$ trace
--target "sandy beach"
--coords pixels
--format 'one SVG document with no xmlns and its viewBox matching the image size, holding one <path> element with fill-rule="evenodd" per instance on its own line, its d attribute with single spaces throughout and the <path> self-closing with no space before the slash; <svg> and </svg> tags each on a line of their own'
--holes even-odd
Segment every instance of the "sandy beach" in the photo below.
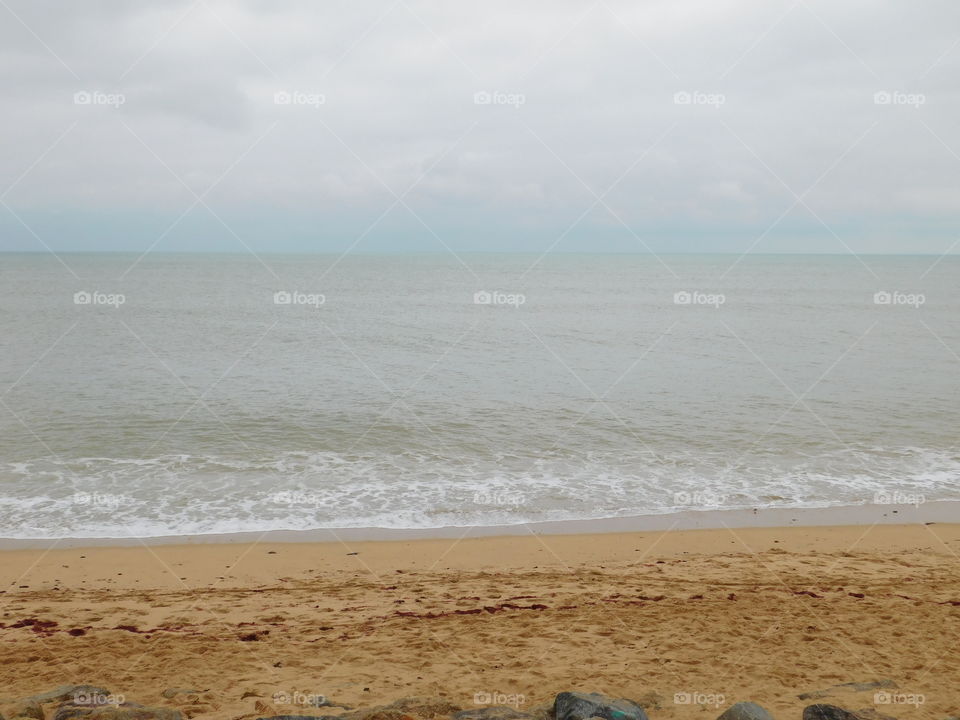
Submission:
<svg viewBox="0 0 960 720">
<path fill-rule="evenodd" d="M 713 718 L 730 703 L 752 699 L 781 717 L 796 717 L 813 701 L 799 694 L 828 690 L 824 700 L 854 710 L 869 708 L 893 717 L 947 718 L 960 707 L 960 666 L 956 663 L 960 606 L 960 524 L 920 523 L 907 525 L 799 527 L 419 539 L 407 541 L 280 542 L 4 550 L 1 554 L 3 592 L 0 673 L 6 699 L 24 697 L 70 683 L 90 683 L 146 705 L 179 709 L 186 717 L 235 718 L 286 714 L 331 715 L 343 709 L 302 706 L 314 694 L 351 707 L 372 707 L 411 695 L 439 698 L 469 709 L 498 699 L 527 712 L 566 690 L 597 691 L 642 702 L 652 718 Z M 851 682 L 882 683 L 895 701 L 888 703 L 872 689 L 828 688 Z"/>
</svg>

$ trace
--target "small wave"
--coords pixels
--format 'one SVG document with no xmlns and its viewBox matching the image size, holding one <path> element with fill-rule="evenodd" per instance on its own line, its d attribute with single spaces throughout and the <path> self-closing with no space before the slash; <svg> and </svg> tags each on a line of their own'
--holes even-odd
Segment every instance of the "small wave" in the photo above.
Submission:
<svg viewBox="0 0 960 720">
<path fill-rule="evenodd" d="M 0 464 L 0 536 L 15 538 L 98 537 L 140 537 L 356 527 L 411 528 L 508 525 L 555 520 L 582 520 L 712 509 L 822 507 L 863 504 L 890 497 L 894 501 L 957 500 L 960 459 L 952 452 L 919 448 L 870 448 L 783 457 L 767 452 L 748 457 L 719 453 L 555 453 L 536 458 L 502 454 L 483 458 L 408 452 L 346 456 L 328 452 L 288 452 L 264 457 L 173 455 L 144 458 L 83 457 L 67 460 L 34 459 Z"/>
</svg>

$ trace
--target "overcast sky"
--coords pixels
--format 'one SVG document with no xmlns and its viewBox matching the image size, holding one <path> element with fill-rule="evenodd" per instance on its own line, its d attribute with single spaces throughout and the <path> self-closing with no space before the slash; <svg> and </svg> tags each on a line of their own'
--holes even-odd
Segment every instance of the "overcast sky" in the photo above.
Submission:
<svg viewBox="0 0 960 720">
<path fill-rule="evenodd" d="M 957 240 L 960 203 L 960 6 L 956 1 L 686 0 L 572 2 L 557 0 L 466 3 L 420 1 L 172 0 L 1 0 L 0 5 L 0 128 L 0 250 L 291 251 L 473 250 L 805 252 L 947 252 Z"/>
</svg>

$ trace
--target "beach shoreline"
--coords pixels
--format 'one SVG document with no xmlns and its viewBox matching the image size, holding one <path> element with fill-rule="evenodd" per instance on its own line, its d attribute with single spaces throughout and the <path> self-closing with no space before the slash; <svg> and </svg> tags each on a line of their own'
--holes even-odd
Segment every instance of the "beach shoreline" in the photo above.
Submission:
<svg viewBox="0 0 960 720">
<path fill-rule="evenodd" d="M 20 538 L 3 537 L 0 529 L 0 550 L 41 549 L 55 545 L 59 548 L 154 545 L 207 544 L 230 544 L 258 542 L 297 543 L 377 541 L 406 541 L 410 540 L 537 535 L 564 535 L 740 528 L 811 527 L 846 525 L 875 525 L 960 522 L 960 501 L 938 501 L 917 504 L 873 504 L 821 507 L 687 510 L 675 513 L 573 520 L 544 521 L 521 524 L 481 526 L 450 526 L 427 528 L 343 527 L 306 530 L 278 530 L 140 537 L 98 537 Z"/>
</svg>

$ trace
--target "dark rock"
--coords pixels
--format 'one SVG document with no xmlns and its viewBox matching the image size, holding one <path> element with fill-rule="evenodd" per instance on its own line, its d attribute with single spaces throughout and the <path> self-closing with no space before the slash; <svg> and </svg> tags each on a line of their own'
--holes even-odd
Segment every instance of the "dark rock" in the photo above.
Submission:
<svg viewBox="0 0 960 720">
<path fill-rule="evenodd" d="M 601 718 L 605 720 L 648 720 L 646 713 L 641 707 L 632 701 L 625 699 L 612 699 L 598 693 L 563 692 L 557 695 L 554 702 L 554 713 L 556 720 L 587 720 L 594 717 Z"/>
<path fill-rule="evenodd" d="M 509 706 L 489 706 L 465 710 L 452 714 L 453 720 L 531 720 L 534 716 L 524 712 L 521 712 Z"/>
<path fill-rule="evenodd" d="M 146 707 L 135 703 L 123 703 L 119 705 L 77 705 L 70 703 L 65 703 L 58 707 L 53 720 L 182 720 L 180 712 L 175 709 Z"/>
<path fill-rule="evenodd" d="M 890 716 L 885 715 L 870 707 L 855 711 L 846 710 L 837 706 L 826 704 L 809 705 L 803 712 L 803 720 L 896 720 Z"/>
<path fill-rule="evenodd" d="M 756 703 L 750 702 L 739 702 L 729 708 L 719 716 L 718 720 L 773 720 L 771 713 Z"/>
<path fill-rule="evenodd" d="M 858 720 L 857 714 L 836 706 L 827 704 L 815 704 L 806 707 L 803 711 L 802 720 Z"/>
</svg>

